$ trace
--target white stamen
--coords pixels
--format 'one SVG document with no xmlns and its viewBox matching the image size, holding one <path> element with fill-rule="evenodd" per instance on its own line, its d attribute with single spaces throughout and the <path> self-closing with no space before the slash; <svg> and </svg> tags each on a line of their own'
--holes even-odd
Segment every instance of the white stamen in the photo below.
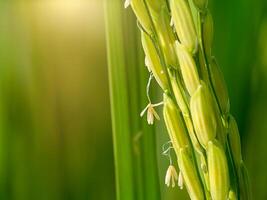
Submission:
<svg viewBox="0 0 267 200">
<path fill-rule="evenodd" d="M 171 183 L 172 183 L 172 187 L 175 187 L 175 183 L 178 179 L 178 177 L 175 167 L 172 165 L 170 165 L 167 170 L 165 178 L 165 183 L 169 188 L 170 184 Z"/>
<path fill-rule="evenodd" d="M 149 125 L 153 125 L 154 121 L 153 108 L 151 107 L 149 107 L 147 111 L 147 121 Z"/>
<path fill-rule="evenodd" d="M 140 114 L 140 117 L 143 117 L 145 113 L 151 104 L 148 104 Z"/>
<path fill-rule="evenodd" d="M 163 102 L 159 102 L 161 103 L 153 104 L 149 103 L 141 113 L 140 116 L 143 117 L 146 111 L 147 113 L 147 121 L 149 125 L 153 125 L 154 123 L 154 118 L 157 118 L 155 119 L 160 120 L 160 118 L 156 111 L 155 111 L 154 107 L 155 107 L 159 106 L 163 104 Z"/>
<path fill-rule="evenodd" d="M 170 186 L 171 174 L 170 175 L 171 171 L 169 170 L 167 170 L 165 178 L 165 183 L 167 186 L 168 188 Z"/>
<path fill-rule="evenodd" d="M 184 184 L 184 182 L 182 173 L 180 170 L 178 180 L 178 185 L 182 191 Z"/>
<path fill-rule="evenodd" d="M 124 7 L 125 8 L 126 8 L 131 4 L 131 0 L 125 0 Z"/>
</svg>

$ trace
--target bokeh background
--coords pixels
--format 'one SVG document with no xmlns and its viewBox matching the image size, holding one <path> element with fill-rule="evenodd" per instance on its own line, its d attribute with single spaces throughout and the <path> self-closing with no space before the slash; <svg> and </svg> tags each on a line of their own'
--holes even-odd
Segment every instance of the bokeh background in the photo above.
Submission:
<svg viewBox="0 0 267 200">
<path fill-rule="evenodd" d="M 110 200 L 115 199 L 115 182 L 108 86 L 103 0 L 0 0 L 0 199 L 7 200 L 81 200 L 85 199 L 96 200 Z M 267 181 L 266 161 L 267 157 L 267 114 L 267 8 L 265 0 L 210 0 L 210 6 L 215 22 L 215 32 L 214 53 L 219 62 L 228 86 L 231 102 L 231 110 L 238 122 L 242 139 L 244 158 L 250 173 L 254 199 L 259 200 L 267 199 L 266 185 Z M 160 154 L 161 145 L 165 142 L 163 132 L 158 132 L 158 146 L 159 178 L 161 185 L 162 199 L 172 199 L 181 192 L 177 189 L 167 189 L 163 184 L 164 174 L 168 163 Z M 129 8 L 126 12 L 132 12 Z"/>
</svg>

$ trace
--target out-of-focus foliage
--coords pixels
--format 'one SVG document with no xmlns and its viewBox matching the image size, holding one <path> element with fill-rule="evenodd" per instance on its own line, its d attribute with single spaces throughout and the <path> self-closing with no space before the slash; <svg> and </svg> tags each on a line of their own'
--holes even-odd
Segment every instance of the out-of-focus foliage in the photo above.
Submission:
<svg viewBox="0 0 267 200">
<path fill-rule="evenodd" d="M 114 199 L 114 177 L 108 92 L 103 11 L 102 4 L 97 1 L 73 0 L 35 0 L 33 1 L 2 1 L 0 7 L 0 100 L 1 104 L 0 115 L 1 119 L 0 142 L 0 199 L 30 200 L 91 199 Z"/>
<path fill-rule="evenodd" d="M 255 58 L 255 62 L 252 70 L 250 84 L 250 89 L 248 97 L 251 103 L 246 120 L 245 130 L 247 131 L 247 135 L 242 142 L 244 143 L 247 163 L 248 168 L 250 172 L 252 190 L 254 195 L 254 199 L 267 199 L 267 194 L 265 188 L 267 181 L 266 165 L 267 155 L 266 144 L 267 138 L 266 134 L 267 128 L 267 108 L 266 104 L 267 100 L 267 92 L 266 88 L 267 84 L 267 16 L 265 15 L 261 22 L 258 38 L 257 48 L 256 50 L 257 54 Z"/>
</svg>

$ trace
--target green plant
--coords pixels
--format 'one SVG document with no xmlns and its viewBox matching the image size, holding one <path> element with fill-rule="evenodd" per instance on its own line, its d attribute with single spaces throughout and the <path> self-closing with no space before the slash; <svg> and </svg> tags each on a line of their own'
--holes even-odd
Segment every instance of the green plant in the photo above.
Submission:
<svg viewBox="0 0 267 200">
<path fill-rule="evenodd" d="M 160 199 L 156 156 L 155 135 L 153 128 L 148 126 L 145 122 L 141 122 L 139 115 L 140 106 L 144 104 L 146 99 L 145 93 L 146 89 L 145 83 L 147 78 L 146 69 L 139 67 L 143 61 L 143 55 L 141 46 L 138 42 L 140 39 L 136 29 L 136 20 L 132 13 L 124 12 L 121 0 L 105 0 L 105 12 L 108 50 L 109 82 L 110 90 L 114 151 L 114 155 L 116 174 L 116 193 L 117 199 L 126 200 L 136 199 L 140 200 L 151 199 L 155 200 Z"/>
<path fill-rule="evenodd" d="M 242 159 L 239 135 L 237 125 L 230 113 L 230 105 L 227 91 L 223 76 L 214 57 L 212 56 L 213 24 L 212 16 L 207 8 L 207 0 L 157 0 L 126 0 L 125 8 L 130 4 L 136 15 L 141 33 L 143 47 L 146 57 L 145 62 L 150 73 L 150 77 L 147 86 L 148 105 L 142 113 L 147 110 L 147 120 L 149 124 L 153 124 L 154 118 L 159 118 L 155 110 L 156 106 L 164 105 L 163 113 L 165 122 L 171 142 L 165 144 L 164 154 L 170 156 L 170 165 L 166 175 L 166 184 L 170 185 L 171 180 L 173 185 L 178 179 L 178 185 L 182 188 L 184 182 L 191 199 L 212 199 L 216 200 L 235 199 L 250 199 L 250 192 L 247 172 Z M 150 84 L 153 77 L 162 89 L 164 99 L 162 103 L 153 104 L 149 93 Z M 178 176 L 173 166 L 170 152 L 172 148 L 176 154 L 180 171 Z"/>
</svg>

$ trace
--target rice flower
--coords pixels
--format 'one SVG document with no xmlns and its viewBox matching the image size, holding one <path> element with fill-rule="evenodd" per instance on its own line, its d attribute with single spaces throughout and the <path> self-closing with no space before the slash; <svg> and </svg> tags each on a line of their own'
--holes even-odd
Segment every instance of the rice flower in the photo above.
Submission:
<svg viewBox="0 0 267 200">
<path fill-rule="evenodd" d="M 229 119 L 229 138 L 231 150 L 232 152 L 235 165 L 237 168 L 239 167 L 242 161 L 241 146 L 240 138 L 239 134 L 239 130 L 238 129 L 237 124 L 233 116 L 230 116 Z"/>
<path fill-rule="evenodd" d="M 198 176 L 197 169 L 192 159 L 192 155 L 188 149 L 186 148 L 181 148 L 178 155 L 178 162 L 180 169 L 182 172 L 185 184 L 189 194 L 190 198 L 193 200 L 197 199 L 198 200 L 205 200 L 204 195 L 202 187 Z"/>
<path fill-rule="evenodd" d="M 125 6 L 129 5 L 129 1 L 130 3 L 132 8 L 136 16 L 142 27 L 143 28 L 145 29 L 147 33 L 151 34 L 152 32 L 152 24 L 150 20 L 149 13 L 148 15 L 147 10 L 143 0 L 126 0 Z"/>
<path fill-rule="evenodd" d="M 215 91 L 215 95 L 216 95 L 219 102 L 219 106 L 224 115 L 226 115 L 229 113 L 230 107 L 229 97 L 228 92 L 224 78 L 222 73 L 214 57 L 210 59 L 210 68 L 211 78 Z"/>
<path fill-rule="evenodd" d="M 193 123 L 195 128 L 196 134 L 200 142 L 204 148 L 206 148 L 209 141 L 213 140 L 216 136 L 217 124 L 216 111 L 215 113 L 214 108 L 213 104 L 214 104 L 212 97 L 211 97 L 209 88 L 202 81 L 202 83 L 198 88 L 194 95 L 192 97 L 190 101 L 190 108 L 192 116 Z"/>
<path fill-rule="evenodd" d="M 176 44 L 176 50 L 179 60 L 182 76 L 186 87 L 190 95 L 191 96 L 192 96 L 200 84 L 200 81 L 198 71 L 194 60 L 191 54 L 190 54 L 185 46 L 181 44 L 177 41 Z"/>
<path fill-rule="evenodd" d="M 181 190 L 183 189 L 184 185 L 184 181 L 183 176 L 181 171 L 179 172 L 178 181 L 178 185 Z"/>
<path fill-rule="evenodd" d="M 175 29 L 182 44 L 188 48 L 190 52 L 194 52 L 196 49 L 196 45 L 197 37 L 195 28 L 194 24 L 190 10 L 189 5 L 187 0 L 170 0 L 170 5 L 172 16 L 173 21 L 175 26 Z"/>
<path fill-rule="evenodd" d="M 141 113 L 140 116 L 143 117 L 146 111 L 147 113 L 147 121 L 149 125 L 153 125 L 154 123 L 154 119 L 157 118 L 155 119 L 160 120 L 160 118 L 156 111 L 155 111 L 154 107 L 156 107 L 160 105 L 162 105 L 162 103 L 154 104 L 149 103 Z"/>
<path fill-rule="evenodd" d="M 189 146 L 189 139 L 187 135 L 187 131 L 182 119 L 181 115 L 180 115 L 179 111 L 173 101 L 168 95 L 164 95 L 164 105 L 163 112 L 164 118 L 168 132 L 175 150 L 178 154 L 180 148 L 185 148 Z"/>
<path fill-rule="evenodd" d="M 164 74 L 164 69 L 162 65 L 156 48 L 151 39 L 146 33 L 142 32 L 141 36 L 143 48 L 148 62 L 146 63 L 149 63 L 149 68 L 152 72 L 156 80 L 163 90 L 166 90 L 168 87 L 168 82 L 165 72 Z"/>
<path fill-rule="evenodd" d="M 212 198 L 212 199 L 217 200 L 226 200 L 228 197 L 230 185 L 229 176 L 229 172 L 228 168 L 227 159 L 224 150 L 220 144 L 216 141 L 215 140 L 208 142 L 207 155 L 208 159 L 208 163 L 210 182 L 210 190 Z"/>
<path fill-rule="evenodd" d="M 177 182 L 178 180 L 178 175 L 174 166 L 173 165 L 169 165 L 169 166 L 166 173 L 165 180 L 165 184 L 169 187 L 171 183 L 172 188 L 173 187 L 175 187 L 176 180 Z"/>
<path fill-rule="evenodd" d="M 167 66 L 172 67 L 177 69 L 178 61 L 175 48 L 175 37 L 171 27 L 169 23 L 170 19 L 169 14 L 168 16 L 168 11 L 167 7 L 162 7 L 162 8 L 160 11 L 160 16 L 155 20 L 155 26 L 157 29 L 159 43 L 162 49 L 163 55 L 165 59 Z"/>
</svg>

